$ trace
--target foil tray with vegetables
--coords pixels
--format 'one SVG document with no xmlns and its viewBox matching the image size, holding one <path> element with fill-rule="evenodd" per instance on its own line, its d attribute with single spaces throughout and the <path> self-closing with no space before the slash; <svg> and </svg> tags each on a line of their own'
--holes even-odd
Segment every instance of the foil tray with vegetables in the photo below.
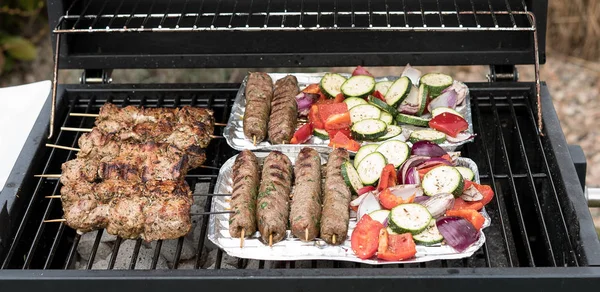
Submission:
<svg viewBox="0 0 600 292">
<path fill-rule="evenodd" d="M 484 207 L 495 197 L 491 187 L 480 183 L 477 165 L 470 159 L 460 157 L 458 152 L 447 152 L 438 145 L 429 141 L 416 142 L 412 147 L 403 141 L 391 140 L 376 146 L 372 144 L 362 146 L 354 157 L 340 162 L 341 167 L 335 167 L 341 181 L 342 193 L 337 193 L 338 184 L 333 188 L 334 196 L 347 192 L 347 203 L 339 210 L 348 215 L 347 225 L 342 236 L 332 240 L 318 230 L 309 237 L 308 233 L 293 231 L 296 226 L 293 202 L 297 194 L 294 189 L 299 188 L 306 189 L 301 182 L 303 174 L 294 171 L 295 181 L 290 181 L 291 189 L 288 194 L 283 194 L 283 200 L 292 204 L 291 213 L 286 213 L 287 207 L 275 213 L 276 220 L 283 216 L 281 236 L 274 239 L 260 232 L 260 227 L 249 234 L 233 234 L 230 225 L 240 220 L 239 216 L 256 216 L 257 226 L 273 220 L 260 219 L 259 210 L 265 209 L 264 198 L 274 194 L 256 190 L 256 202 L 244 199 L 242 213 L 232 206 L 232 199 L 222 196 L 212 197 L 211 212 L 224 212 L 210 217 L 207 238 L 231 256 L 261 260 L 339 260 L 378 265 L 383 264 L 413 263 L 437 260 L 459 259 L 469 257 L 482 247 L 486 240 L 483 230 L 492 223 Z M 239 173 L 246 171 L 237 164 L 237 155 L 228 160 L 222 167 L 216 182 L 214 193 L 240 195 L 241 188 L 233 184 L 247 182 L 248 178 L 240 177 Z M 256 168 L 274 152 L 286 156 L 290 165 L 304 164 L 302 153 L 312 151 L 318 165 L 326 165 L 341 148 L 328 154 L 300 148 L 286 147 L 280 151 L 264 152 L 245 151 L 240 154 L 256 157 Z M 317 180 L 322 186 L 322 192 L 316 196 L 328 197 L 326 182 L 334 174 L 330 168 L 322 171 L 323 180 Z M 324 211 L 313 218 L 317 227 L 327 220 Z M 304 173 L 321 175 L 319 171 L 305 171 Z M 261 184 L 261 190 L 274 190 L 274 186 L 263 189 Z M 334 220 L 340 222 L 344 216 Z"/>
<path fill-rule="evenodd" d="M 474 139 L 469 91 L 465 84 L 441 73 L 424 74 L 407 64 L 399 76 L 385 77 L 374 77 L 362 67 L 357 67 L 352 74 L 336 73 L 272 73 L 252 72 L 245 78 L 237 94 L 229 120 L 223 134 L 230 146 L 237 150 L 279 150 L 284 145 L 310 146 L 322 152 L 329 152 L 333 148 L 344 148 L 354 154 L 362 145 L 391 140 L 405 141 L 410 144 L 422 140 L 432 141 L 448 151 L 453 151 Z"/>
</svg>

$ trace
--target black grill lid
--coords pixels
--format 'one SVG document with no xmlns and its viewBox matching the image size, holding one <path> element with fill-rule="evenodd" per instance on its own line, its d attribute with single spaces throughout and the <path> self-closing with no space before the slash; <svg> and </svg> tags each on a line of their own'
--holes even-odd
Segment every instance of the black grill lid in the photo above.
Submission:
<svg viewBox="0 0 600 292">
<path fill-rule="evenodd" d="M 418 65 L 534 64 L 535 56 L 534 30 L 537 34 L 540 63 L 545 62 L 545 40 L 547 1 L 499 0 L 352 0 L 172 0 L 168 1 L 146 0 L 48 0 L 50 24 L 55 42 L 57 35 L 62 36 L 59 64 L 61 69 L 201 67 L 280 67 L 353 66 L 360 64 L 373 66 Z"/>
</svg>

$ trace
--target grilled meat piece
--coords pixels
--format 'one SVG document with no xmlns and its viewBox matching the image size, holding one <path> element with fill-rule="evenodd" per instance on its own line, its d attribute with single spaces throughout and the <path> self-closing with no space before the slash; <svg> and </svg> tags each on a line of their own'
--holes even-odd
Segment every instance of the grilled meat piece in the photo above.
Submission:
<svg viewBox="0 0 600 292">
<path fill-rule="evenodd" d="M 267 126 L 271 109 L 271 103 L 273 95 L 273 82 L 271 78 L 268 74 L 261 72 L 251 72 L 249 75 L 245 92 L 246 105 L 243 120 L 244 135 L 251 140 L 255 139 L 257 143 L 263 142 L 267 134 Z"/>
<path fill-rule="evenodd" d="M 297 77 L 289 75 L 276 81 L 273 95 L 273 99 L 271 103 L 271 112 L 269 122 L 268 131 L 269 141 L 273 144 L 280 144 L 289 143 L 293 135 L 297 125 L 297 114 L 298 116 L 297 103 L 295 97 L 299 92 Z"/>
<path fill-rule="evenodd" d="M 292 196 L 290 219 L 290 223 L 292 234 L 304 241 L 310 241 L 319 235 L 319 223 L 321 215 L 321 159 L 317 151 L 311 148 L 306 147 L 301 150 L 298 155 L 294 166 L 295 184 Z"/>
<path fill-rule="evenodd" d="M 231 209 L 234 213 L 230 214 L 229 225 L 229 231 L 231 236 L 237 238 L 241 237 L 241 231 L 244 230 L 244 237 L 248 237 L 255 233 L 257 229 L 256 224 L 256 197 L 257 197 L 260 175 L 260 170 L 257 158 L 254 153 L 248 150 L 244 150 L 237 156 L 232 170 L 233 174 L 233 189 L 230 203 Z"/>
<path fill-rule="evenodd" d="M 345 149 L 337 148 L 330 153 L 326 167 L 325 172 L 324 194 L 322 215 L 321 220 L 320 237 L 329 244 L 341 244 L 346 239 L 347 235 L 349 219 L 349 205 L 351 198 L 351 193 L 344 181 L 341 172 L 341 167 L 343 163 L 349 159 L 349 154 Z M 333 235 L 335 235 L 335 243 L 331 240 Z"/>
<path fill-rule="evenodd" d="M 82 182 L 63 186 L 61 190 L 61 197 L 66 224 L 80 232 L 86 232 L 97 229 L 106 228 L 108 233 L 113 234 L 126 238 L 141 238 L 147 241 L 163 239 L 175 239 L 188 233 L 191 228 L 190 210 L 192 203 L 192 196 L 189 187 L 185 181 L 149 181 L 143 184 L 114 180 L 109 180 L 97 184 Z"/>
<path fill-rule="evenodd" d="M 275 243 L 283 239 L 285 235 L 289 219 L 289 198 L 291 189 L 292 177 L 292 164 L 288 157 L 278 151 L 272 151 L 265 159 L 263 164 L 261 180 L 259 192 L 257 197 L 256 214 L 258 222 L 258 226 L 262 239 L 268 243 L 272 234 L 272 242 Z"/>
<path fill-rule="evenodd" d="M 99 162 L 95 161 L 90 161 L 82 159 L 74 159 L 66 162 L 62 164 L 61 168 L 62 172 L 60 179 L 61 183 L 66 185 L 73 182 L 84 181 L 93 182 L 98 178 Z"/>
</svg>

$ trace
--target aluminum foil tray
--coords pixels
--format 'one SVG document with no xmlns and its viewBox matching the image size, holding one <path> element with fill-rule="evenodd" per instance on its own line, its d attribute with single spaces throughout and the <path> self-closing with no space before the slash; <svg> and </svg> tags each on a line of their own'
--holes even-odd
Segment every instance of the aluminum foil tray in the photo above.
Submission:
<svg viewBox="0 0 600 292">
<path fill-rule="evenodd" d="M 266 140 L 255 145 L 251 140 L 246 138 L 243 131 L 243 118 L 246 104 L 245 97 L 245 90 L 248 76 L 245 77 L 237 93 L 228 122 L 223 132 L 223 135 L 231 147 L 239 151 L 247 149 L 264 151 L 275 150 L 281 150 L 283 145 L 273 145 Z M 325 72 L 320 73 L 269 73 L 274 82 L 279 79 L 291 74 L 297 77 L 300 90 L 311 84 L 319 83 Z M 297 145 L 285 145 L 285 147 L 296 147 L 300 148 L 309 146 L 322 153 L 327 153 L 332 150 L 328 145 L 330 140 L 324 140 L 313 136 L 305 144 Z M 474 134 L 469 92 L 467 92 L 467 96 L 464 103 L 455 109 L 464 116 L 469 125 L 468 132 Z M 420 127 L 408 125 L 400 125 L 403 129 L 403 133 L 394 139 L 398 139 L 406 141 L 411 132 L 415 130 L 424 129 L 424 127 Z M 474 138 L 469 139 L 458 143 L 445 142 L 439 145 L 447 151 L 454 151 L 461 146 L 474 140 Z M 393 81 L 399 77 L 377 77 L 375 81 Z M 350 74 L 342 74 L 341 75 L 349 78 Z M 363 141 L 363 145 L 370 143 Z"/>
<path fill-rule="evenodd" d="M 292 235 L 288 229 L 286 238 L 270 247 L 262 242 L 258 231 L 250 237 L 245 239 L 244 246 L 240 249 L 240 239 L 231 237 L 229 233 L 229 214 L 221 214 L 211 215 L 208 228 L 208 239 L 231 256 L 248 259 L 289 261 L 294 260 L 332 260 L 356 262 L 376 265 L 406 263 L 416 263 L 437 260 L 459 259 L 469 257 L 482 247 L 486 239 L 483 231 L 480 231 L 480 239 L 464 251 L 459 253 L 449 246 L 440 244 L 432 246 L 423 246 L 417 245 L 417 253 L 415 258 L 410 260 L 394 262 L 374 259 L 362 260 L 353 254 L 350 243 L 350 236 L 357 222 L 355 215 L 351 211 L 348 234 L 348 238 L 342 245 L 332 246 L 317 238 L 311 242 L 303 242 Z M 232 189 L 232 169 L 236 156 L 227 160 L 220 170 L 214 191 L 216 193 L 230 193 Z M 228 197 L 216 196 L 212 198 L 211 212 L 227 211 L 229 207 Z M 471 169 L 475 174 L 475 182 L 480 183 L 477 165 L 471 160 L 466 158 L 458 158 L 457 164 Z M 294 163 L 300 148 L 287 148 L 282 151 Z M 485 218 L 485 222 L 482 229 L 488 227 L 492 220 L 483 208 L 482 213 Z M 269 152 L 255 152 L 261 164 Z M 327 161 L 327 154 L 321 154 L 322 161 Z"/>
</svg>

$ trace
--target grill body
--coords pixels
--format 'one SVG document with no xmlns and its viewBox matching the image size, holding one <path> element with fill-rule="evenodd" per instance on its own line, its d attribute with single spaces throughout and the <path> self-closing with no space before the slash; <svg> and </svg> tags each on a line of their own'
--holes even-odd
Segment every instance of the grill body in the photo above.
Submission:
<svg viewBox="0 0 600 292">
<path fill-rule="evenodd" d="M 62 215 L 59 199 L 48 200 L 43 196 L 56 195 L 61 188 L 57 179 L 38 179 L 32 175 L 60 173 L 60 165 L 75 155 L 72 151 L 44 147 L 45 142 L 75 147 L 80 133 L 59 131 L 60 127 L 91 127 L 94 119 L 69 116 L 69 113 L 96 113 L 105 102 L 152 107 L 199 106 L 213 108 L 217 122 L 226 122 L 239 84 L 193 84 L 139 85 L 87 84 L 58 86 L 54 137 L 47 141 L 50 113 L 50 100 L 45 106 L 0 196 L 0 277 L 2 290 L 125 290 L 206 289 L 282 291 L 333 290 L 349 291 L 413 289 L 417 290 L 504 291 L 508 289 L 562 291 L 566 288 L 589 289 L 600 285 L 600 247 L 577 174 L 547 88 L 540 87 L 545 135 L 539 137 L 536 127 L 537 112 L 535 84 L 518 82 L 469 83 L 476 140 L 461 149 L 463 156 L 473 159 L 479 167 L 482 183 L 492 185 L 497 196 L 487 209 L 493 225 L 485 229 L 487 243 L 471 257 L 463 260 L 443 260 L 419 264 L 374 266 L 335 261 L 295 261 L 277 262 L 234 259 L 213 247 L 206 238 L 208 215 L 194 216 L 194 226 L 199 229 L 199 236 L 191 243 L 195 248 L 191 259 L 183 260 L 184 239 L 176 240 L 173 258 L 165 270 L 157 270 L 161 250 L 168 244 L 162 241 L 150 243 L 151 267 L 143 270 L 136 264 L 144 244 L 138 239 L 130 253 L 121 252 L 125 241 L 117 239 L 112 245 L 105 270 L 90 270 L 97 262 L 103 231 L 95 232 L 89 258 L 82 262 L 77 252 L 83 237 L 63 224 L 42 222 Z M 298 67 L 359 65 L 380 66 L 400 65 L 519 64 L 535 64 L 534 27 L 538 33 L 539 61 L 544 62 L 546 1 L 462 1 L 334 1 L 231 1 L 147 0 L 81 1 L 48 1 L 53 40 L 63 39 L 56 51 L 59 69 L 90 69 L 188 67 Z M 185 178 L 194 191 L 212 193 L 219 171 L 210 169 L 195 169 Z M 223 140 L 213 140 L 207 150 L 207 165 L 218 167 L 236 152 Z M 210 211 L 210 199 L 199 205 L 200 211 Z M 126 270 L 113 270 L 119 261 L 126 261 Z M 316 37 L 328 40 L 326 44 L 313 44 Z M 209 257 L 215 262 L 209 268 L 205 263 Z M 206 189 L 194 189 L 202 184 Z"/>
</svg>

